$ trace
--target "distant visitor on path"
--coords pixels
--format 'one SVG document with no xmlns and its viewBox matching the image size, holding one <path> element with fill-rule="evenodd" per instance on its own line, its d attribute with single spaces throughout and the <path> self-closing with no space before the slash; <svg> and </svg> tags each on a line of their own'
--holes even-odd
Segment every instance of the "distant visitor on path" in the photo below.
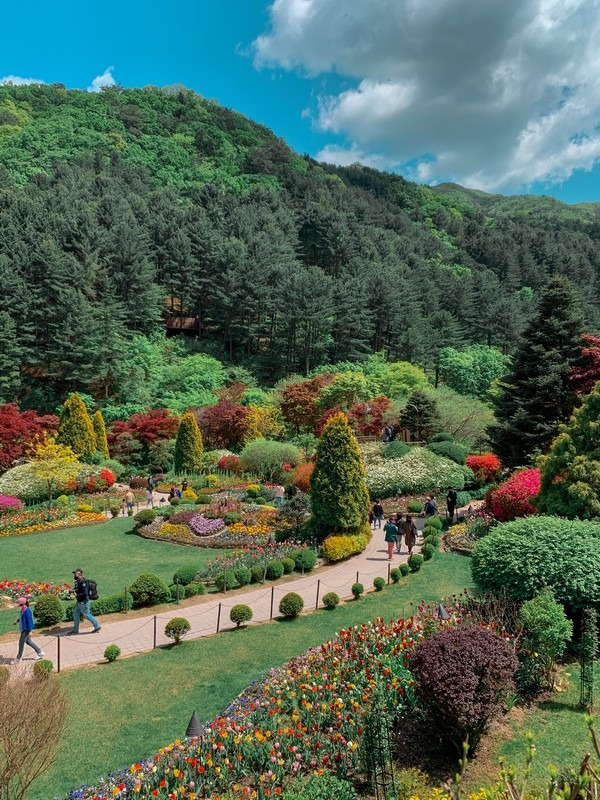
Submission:
<svg viewBox="0 0 600 800">
<path fill-rule="evenodd" d="M 412 551 L 416 542 L 418 532 L 415 524 L 411 516 L 407 514 L 402 528 L 402 532 L 406 546 L 407 546 L 409 556 L 412 555 Z"/>
<path fill-rule="evenodd" d="M 285 490 L 283 485 L 278 484 L 275 488 L 275 498 L 277 506 L 282 505 L 285 493 Z"/>
<path fill-rule="evenodd" d="M 388 546 L 388 561 L 392 561 L 394 550 L 397 544 L 398 538 L 398 528 L 394 523 L 392 518 L 390 516 L 384 528 L 385 540 Z"/>
<path fill-rule="evenodd" d="M 396 547 L 396 551 L 399 555 L 401 553 L 401 549 L 402 539 L 403 516 L 401 512 L 397 512 L 395 520 L 395 523 L 398 530 L 398 534 Z"/>
<path fill-rule="evenodd" d="M 381 528 L 384 516 L 384 511 L 383 506 L 380 500 L 376 500 L 373 506 L 372 511 L 374 523 L 374 528 Z"/>
<path fill-rule="evenodd" d="M 128 512 L 133 510 L 133 505 L 135 501 L 135 496 L 131 489 L 128 489 L 125 495 L 124 499 L 126 506 L 127 513 Z"/>
<path fill-rule="evenodd" d="M 452 521 L 453 520 L 457 502 L 457 492 L 453 487 L 449 487 L 446 499 L 448 515 Z"/>
<path fill-rule="evenodd" d="M 154 493 L 152 488 L 148 488 L 146 495 L 146 508 L 153 508 L 154 506 Z"/>
<path fill-rule="evenodd" d="M 19 597 L 16 602 L 16 606 L 20 609 L 19 617 L 14 621 L 14 625 L 19 624 L 20 636 L 19 640 L 18 653 L 14 663 L 19 663 L 22 659 L 25 643 L 36 652 L 35 660 L 39 660 L 43 658 L 45 654 L 33 641 L 30 635 L 34 628 L 34 620 L 30 609 L 28 600 L 24 597 Z"/>
<path fill-rule="evenodd" d="M 437 515 L 439 508 L 437 503 L 432 494 L 427 500 L 424 506 L 425 520 L 432 516 Z"/>
<path fill-rule="evenodd" d="M 85 617 L 92 625 L 94 633 L 99 632 L 102 628 L 91 613 L 90 606 L 91 601 L 89 581 L 84 576 L 82 570 L 79 568 L 73 571 L 75 581 L 75 585 L 73 591 L 76 596 L 76 604 L 73 613 L 73 619 L 74 625 L 73 630 L 67 635 L 75 635 L 79 634 L 79 629 L 81 616 Z"/>
<path fill-rule="evenodd" d="M 149 475 L 147 479 L 147 488 L 149 489 L 153 489 L 155 484 L 154 481 L 154 479 L 152 475 Z"/>
</svg>

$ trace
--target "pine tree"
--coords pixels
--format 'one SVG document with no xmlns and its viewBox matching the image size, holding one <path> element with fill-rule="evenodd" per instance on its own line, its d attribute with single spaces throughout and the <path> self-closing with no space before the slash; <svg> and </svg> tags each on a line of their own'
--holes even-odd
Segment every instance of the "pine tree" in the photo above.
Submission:
<svg viewBox="0 0 600 800">
<path fill-rule="evenodd" d="M 314 527 L 317 535 L 323 538 L 331 533 L 344 534 L 353 534 L 364 533 L 368 523 L 369 496 L 366 484 L 364 468 L 359 448 L 350 428 L 345 414 L 339 412 L 328 420 L 317 447 L 315 466 L 311 479 L 311 498 Z"/>
<path fill-rule="evenodd" d="M 583 322 L 571 284 L 563 277 L 557 276 L 551 279 L 540 295 L 536 313 L 526 329 L 514 357 L 512 370 L 500 384 L 502 392 L 494 401 L 496 421 L 487 431 L 494 451 L 508 467 L 524 466 L 536 451 L 545 450 L 557 433 L 559 424 L 568 420 L 574 408 L 576 397 L 573 386 L 569 380 L 570 371 L 581 361 L 581 336 Z"/>
<path fill-rule="evenodd" d="M 103 454 L 105 459 L 109 459 L 110 457 L 106 433 L 106 429 L 103 417 L 101 411 L 97 410 L 93 417 L 93 428 L 95 436 L 96 446 L 96 450 Z"/>
<path fill-rule="evenodd" d="M 12 402 L 17 398 L 21 383 L 20 372 L 20 366 L 23 350 L 17 334 L 17 326 L 9 313 L 0 310 L 0 403 L 7 403 Z"/>
<path fill-rule="evenodd" d="M 439 430 L 440 418 L 438 407 L 434 398 L 425 391 L 417 388 L 412 391 L 405 406 L 400 415 L 400 426 L 409 431 L 418 441 L 424 438 L 426 439 Z"/>
<path fill-rule="evenodd" d="M 175 446 L 174 465 L 176 474 L 194 473 L 200 471 L 202 467 L 203 451 L 203 444 L 201 432 L 194 416 L 190 413 L 186 413 L 182 417 L 179 428 Z"/>
<path fill-rule="evenodd" d="M 77 393 L 72 393 L 63 404 L 56 440 L 58 444 L 69 446 L 75 454 L 84 460 L 90 460 L 96 450 L 96 440 L 93 425 L 82 399 Z"/>
<path fill-rule="evenodd" d="M 568 425 L 564 426 L 558 436 L 554 441 L 548 455 L 541 458 L 541 487 L 536 502 L 539 513 L 585 519 L 600 517 L 600 427 L 598 423 L 600 416 L 600 382 L 589 395 L 585 398 L 581 407 L 576 409 Z"/>
</svg>

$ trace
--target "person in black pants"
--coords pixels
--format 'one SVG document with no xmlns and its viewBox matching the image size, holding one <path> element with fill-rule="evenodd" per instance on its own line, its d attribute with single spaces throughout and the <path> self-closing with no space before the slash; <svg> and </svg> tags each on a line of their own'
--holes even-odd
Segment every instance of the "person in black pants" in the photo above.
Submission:
<svg viewBox="0 0 600 800">
<path fill-rule="evenodd" d="M 448 515 L 451 521 L 453 520 L 457 502 L 457 492 L 454 488 L 450 487 L 447 494 L 446 498 Z"/>
<path fill-rule="evenodd" d="M 73 613 L 74 629 L 67 635 L 75 635 L 79 633 L 79 627 L 81 615 L 90 621 L 93 626 L 93 633 L 101 631 L 101 626 L 93 616 L 90 609 L 90 602 L 88 582 L 85 578 L 81 569 L 73 570 L 75 581 L 75 585 L 73 590 L 76 596 L 76 603 Z"/>
</svg>

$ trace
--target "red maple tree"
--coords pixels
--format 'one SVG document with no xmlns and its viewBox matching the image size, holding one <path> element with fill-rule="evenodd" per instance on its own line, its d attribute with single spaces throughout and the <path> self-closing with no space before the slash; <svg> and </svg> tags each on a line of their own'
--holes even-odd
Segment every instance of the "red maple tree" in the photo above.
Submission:
<svg viewBox="0 0 600 800">
<path fill-rule="evenodd" d="M 582 364 L 574 367 L 570 370 L 569 379 L 575 391 L 579 395 L 589 394 L 593 390 L 596 383 L 600 378 L 600 338 L 589 334 L 583 334 L 581 338 L 582 340 Z"/>
<path fill-rule="evenodd" d="M 0 404 L 0 469 L 9 469 L 15 462 L 24 457 L 29 446 L 34 440 L 36 436 L 41 436 L 44 432 L 55 433 L 60 419 L 53 415 L 40 415 L 31 410 L 20 412 L 17 403 Z"/>
</svg>

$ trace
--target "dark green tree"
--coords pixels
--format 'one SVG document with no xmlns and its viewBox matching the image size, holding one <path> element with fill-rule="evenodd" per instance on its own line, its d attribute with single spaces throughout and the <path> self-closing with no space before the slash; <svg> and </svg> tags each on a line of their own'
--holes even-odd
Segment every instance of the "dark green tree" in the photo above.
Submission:
<svg viewBox="0 0 600 800">
<path fill-rule="evenodd" d="M 110 459 L 109 451 L 106 433 L 106 429 L 103 417 L 101 411 L 97 410 L 92 419 L 95 437 L 96 451 L 101 452 L 105 459 Z"/>
<path fill-rule="evenodd" d="M 408 430 L 416 440 L 427 439 L 439 430 L 440 418 L 438 407 L 434 397 L 422 389 L 414 389 L 411 393 L 405 406 L 401 413 L 399 422 L 401 428 Z"/>
<path fill-rule="evenodd" d="M 93 425 L 82 399 L 77 393 L 72 393 L 65 401 L 63 405 L 56 439 L 57 443 L 69 446 L 75 455 L 85 460 L 89 461 L 96 450 L 96 440 Z"/>
<path fill-rule="evenodd" d="M 180 424 L 175 445 L 174 462 L 175 471 L 177 474 L 194 473 L 198 472 L 202 469 L 203 447 L 202 436 L 194 415 L 190 413 L 183 414 Z"/>
<path fill-rule="evenodd" d="M 311 478 L 311 501 L 315 531 L 321 539 L 330 534 L 353 534 L 364 533 L 368 525 L 369 494 L 366 486 L 364 466 L 358 445 L 351 431 L 345 414 L 340 413 L 331 417 L 327 422 L 317 447 L 315 465 Z"/>
<path fill-rule="evenodd" d="M 551 279 L 540 295 L 535 314 L 524 333 L 514 357 L 511 371 L 500 383 L 501 393 L 494 399 L 496 422 L 490 426 L 488 433 L 493 449 L 505 464 L 511 467 L 525 465 L 535 452 L 546 449 L 556 434 L 560 423 L 568 421 L 577 398 L 568 377 L 570 370 L 581 361 L 581 334 L 584 324 L 572 286 L 563 276 L 557 276 Z"/>
<path fill-rule="evenodd" d="M 5 311 L 0 311 L 0 403 L 6 403 L 13 402 L 17 399 L 21 383 L 20 372 L 20 367 L 23 349 L 18 337 L 16 324 L 10 314 Z"/>
</svg>

